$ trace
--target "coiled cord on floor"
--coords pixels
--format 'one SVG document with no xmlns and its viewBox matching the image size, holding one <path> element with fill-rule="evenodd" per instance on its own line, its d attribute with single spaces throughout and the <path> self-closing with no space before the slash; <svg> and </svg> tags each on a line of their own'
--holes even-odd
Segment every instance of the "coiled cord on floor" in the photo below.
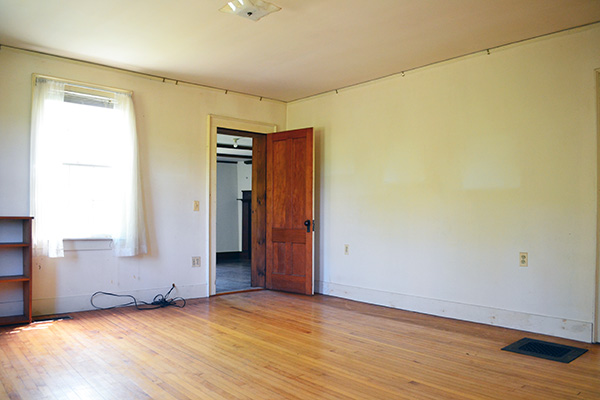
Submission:
<svg viewBox="0 0 600 400">
<path fill-rule="evenodd" d="M 138 310 L 152 310 L 171 306 L 179 308 L 185 307 L 186 301 L 181 297 L 176 297 L 171 299 L 167 298 L 175 287 L 174 283 L 170 290 L 165 295 L 159 294 L 156 295 L 151 303 L 137 300 L 133 295 L 121 295 L 113 293 L 101 291 L 96 292 L 90 297 L 90 302 L 93 307 L 100 310 L 106 310 L 130 306 L 134 305 Z M 99 295 L 127 298 L 132 300 L 129 302 L 109 307 L 99 307 L 94 304 L 94 298 Z M 180 301 L 180 304 L 176 303 Z"/>
</svg>

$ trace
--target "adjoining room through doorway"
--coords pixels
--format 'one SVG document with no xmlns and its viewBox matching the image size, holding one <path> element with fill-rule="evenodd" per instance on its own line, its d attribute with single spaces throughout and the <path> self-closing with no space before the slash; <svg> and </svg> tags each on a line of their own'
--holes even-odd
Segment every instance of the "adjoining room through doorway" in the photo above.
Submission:
<svg viewBox="0 0 600 400">
<path fill-rule="evenodd" d="M 251 289 L 251 261 L 252 257 L 251 244 L 252 227 L 251 216 L 252 181 L 252 138 L 229 134 L 217 133 L 217 243 L 216 266 L 216 292 L 221 293 Z"/>
</svg>

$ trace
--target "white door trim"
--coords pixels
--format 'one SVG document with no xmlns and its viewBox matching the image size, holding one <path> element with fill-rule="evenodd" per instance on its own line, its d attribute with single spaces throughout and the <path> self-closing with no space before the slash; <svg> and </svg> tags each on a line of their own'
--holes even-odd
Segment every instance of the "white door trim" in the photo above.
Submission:
<svg viewBox="0 0 600 400">
<path fill-rule="evenodd" d="M 276 124 L 241 119 L 230 117 L 209 114 L 207 120 L 209 134 L 207 136 L 207 169 L 206 190 L 207 196 L 205 209 L 209 217 L 206 234 L 209 239 L 209 245 L 205 256 L 207 268 L 208 296 L 216 295 L 216 186 L 216 150 L 217 128 L 225 128 L 265 134 L 276 132 L 278 128 Z"/>
<path fill-rule="evenodd" d="M 596 274 L 595 297 L 594 330 L 594 341 L 600 344 L 600 69 L 596 69 L 596 85 L 597 119 L 597 150 L 596 154 L 597 162 L 596 200 L 597 206 L 596 215 L 597 213 L 596 232 Z"/>
</svg>

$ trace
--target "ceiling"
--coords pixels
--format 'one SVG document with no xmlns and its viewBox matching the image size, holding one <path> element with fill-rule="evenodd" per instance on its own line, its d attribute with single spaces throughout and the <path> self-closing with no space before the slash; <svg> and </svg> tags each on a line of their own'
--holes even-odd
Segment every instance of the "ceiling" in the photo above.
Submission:
<svg viewBox="0 0 600 400">
<path fill-rule="evenodd" d="M 252 149 L 253 139 L 249 137 L 234 136 L 227 134 L 221 134 L 217 133 L 217 162 L 226 162 L 233 163 L 242 162 L 251 163 L 252 159 Z"/>
<path fill-rule="evenodd" d="M 282 9 L 256 22 L 218 11 L 227 0 L 0 0 L 0 44 L 83 60 L 193 83 L 285 101 L 290 101 L 334 90 L 452 58 L 559 31 L 600 21 L 600 0 L 270 0 Z"/>
</svg>

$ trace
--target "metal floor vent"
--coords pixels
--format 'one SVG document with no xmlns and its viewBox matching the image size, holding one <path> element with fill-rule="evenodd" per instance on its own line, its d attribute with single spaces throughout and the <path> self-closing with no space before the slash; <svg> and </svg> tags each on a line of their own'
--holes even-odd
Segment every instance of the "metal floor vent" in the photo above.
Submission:
<svg viewBox="0 0 600 400">
<path fill-rule="evenodd" d="M 560 362 L 565 363 L 569 363 L 583 354 L 588 351 L 586 349 L 568 346 L 528 338 L 524 338 L 501 349 L 503 350 L 536 357 Z"/>
<path fill-rule="evenodd" d="M 47 322 L 63 320 L 68 320 L 73 319 L 71 316 L 67 315 L 64 315 L 60 316 L 42 316 L 33 320 L 33 323 Z"/>
</svg>

